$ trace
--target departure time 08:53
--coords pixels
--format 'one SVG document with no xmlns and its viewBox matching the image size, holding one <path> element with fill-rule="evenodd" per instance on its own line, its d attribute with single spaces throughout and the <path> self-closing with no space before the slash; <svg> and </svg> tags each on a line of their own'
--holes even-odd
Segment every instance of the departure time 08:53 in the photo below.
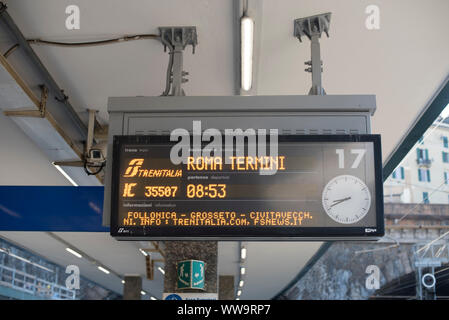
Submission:
<svg viewBox="0 0 449 320">
<path fill-rule="evenodd" d="M 196 184 L 190 184 L 188 185 L 187 186 L 187 197 L 190 198 L 206 198 L 204 197 L 211 198 L 225 198 L 226 196 L 226 184 L 210 184 L 206 185 L 200 184 L 194 185 Z"/>
</svg>

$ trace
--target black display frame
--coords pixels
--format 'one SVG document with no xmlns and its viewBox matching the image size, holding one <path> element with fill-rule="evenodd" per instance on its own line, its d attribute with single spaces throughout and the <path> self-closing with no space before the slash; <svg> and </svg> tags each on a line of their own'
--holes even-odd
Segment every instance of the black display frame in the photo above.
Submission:
<svg viewBox="0 0 449 320">
<path fill-rule="evenodd" d="M 113 152 L 111 180 L 111 214 L 110 235 L 119 240 L 205 240 L 234 241 L 238 240 L 273 241 L 321 241 L 344 240 L 377 240 L 385 234 L 382 169 L 381 136 L 374 134 L 356 134 L 354 135 L 278 135 L 278 143 L 295 142 L 372 142 L 374 150 L 375 201 L 376 207 L 376 228 L 370 227 L 255 227 L 190 227 L 168 226 L 163 227 L 145 226 L 128 226 L 124 227 L 118 225 L 118 207 L 120 167 L 119 157 L 122 144 L 176 144 L 177 142 L 170 141 L 170 135 L 120 135 L 113 136 Z"/>
</svg>

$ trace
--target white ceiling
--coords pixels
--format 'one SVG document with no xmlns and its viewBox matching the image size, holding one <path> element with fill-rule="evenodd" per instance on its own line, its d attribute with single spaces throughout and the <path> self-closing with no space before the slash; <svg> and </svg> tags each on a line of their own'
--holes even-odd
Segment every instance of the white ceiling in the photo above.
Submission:
<svg viewBox="0 0 449 320">
<path fill-rule="evenodd" d="M 448 0 L 379 0 L 375 2 L 380 8 L 381 19 L 380 30 L 370 31 L 365 28 L 365 7 L 374 3 L 369 0 L 282 0 L 263 0 L 262 20 L 255 22 L 262 24 L 257 86 L 259 95 L 306 94 L 310 87 L 310 75 L 304 72 L 304 61 L 309 60 L 310 49 L 308 39 L 301 44 L 293 37 L 293 19 L 325 12 L 332 12 L 330 37 L 321 40 L 324 65 L 323 84 L 328 94 L 376 94 L 378 108 L 372 122 L 373 132 L 382 134 L 383 158 L 387 158 L 448 74 L 449 70 L 449 42 L 447 37 L 449 4 Z M 100 39 L 126 34 L 157 33 L 157 26 L 182 25 L 197 25 L 199 45 L 194 56 L 189 49 L 184 56 L 185 70 L 191 74 L 185 88 L 187 95 L 234 95 L 236 65 L 232 1 L 211 0 L 193 1 L 170 0 L 160 1 L 135 0 L 131 1 L 107 0 L 16 0 L 7 2 L 10 14 L 26 37 L 68 41 Z M 42 46 L 33 47 L 58 84 L 68 94 L 73 105 L 79 110 L 90 108 L 98 109 L 102 118 L 107 121 L 106 105 L 108 96 L 160 95 L 163 90 L 168 57 L 161 44 L 154 40 L 142 40 L 100 47 L 66 48 Z M 295 276 L 318 247 L 319 243 L 250 243 L 248 249 L 247 276 L 242 298 L 271 298 Z M 0 132 L 2 137 L 8 134 L 8 139 L 0 138 L 0 183 L 6 185 L 68 185 L 67 181 L 54 169 L 45 157 L 11 121 L 0 116 Z M 143 256 L 137 251 L 137 244 L 117 242 L 105 234 L 58 233 L 60 236 L 118 272 L 145 274 Z M 12 233 L 2 235 L 62 265 L 73 263 L 73 258 L 63 251 L 60 244 L 43 233 Z M 221 274 L 238 274 L 238 249 L 236 243 L 220 244 L 219 267 Z M 81 8 L 81 30 L 65 30 L 65 7 L 76 3 Z M 91 266 L 82 266 L 86 276 L 113 290 L 121 291 L 120 281 L 112 280 Z M 162 279 L 146 283 L 146 289 L 160 297 Z M 9 59 L 12 64 L 16 63 L 13 53 Z"/>
<path fill-rule="evenodd" d="M 261 52 L 259 75 L 259 94 L 306 94 L 310 88 L 309 74 L 303 72 L 304 62 L 309 59 L 310 51 L 309 41 L 304 39 L 302 45 L 292 37 L 294 18 L 326 12 L 332 12 L 330 31 L 330 39 L 325 36 L 321 39 L 321 50 L 324 70 L 323 77 L 323 85 L 328 94 L 375 94 L 377 98 L 377 110 L 372 120 L 372 132 L 382 134 L 383 159 L 386 159 L 449 73 L 449 44 L 447 32 L 449 28 L 449 1 L 443 0 L 423 1 L 419 0 L 371 1 L 351 0 L 335 1 L 331 0 L 273 1 L 264 1 Z M 365 7 L 376 3 L 380 9 L 380 30 L 369 31 L 365 26 Z"/>
<path fill-rule="evenodd" d="M 304 61 L 309 60 L 310 49 L 308 39 L 301 44 L 293 37 L 293 22 L 295 18 L 332 11 L 330 37 L 321 40 L 324 65 L 323 84 L 328 94 L 376 94 L 378 109 L 373 119 L 373 133 L 382 133 L 384 159 L 388 156 L 448 74 L 449 70 L 449 43 L 447 39 L 449 2 L 445 0 L 417 0 L 375 1 L 380 9 L 380 30 L 369 31 L 365 26 L 365 9 L 373 1 L 349 0 L 301 0 L 263 0 L 263 9 L 258 80 L 258 95 L 306 94 L 310 88 L 310 75 L 304 72 Z M 208 0 L 198 1 L 168 0 L 164 1 L 74 0 L 16 0 L 7 2 L 10 13 L 26 37 L 68 41 L 98 39 L 128 34 L 157 33 L 157 26 L 180 25 L 197 25 L 199 46 L 193 56 L 189 47 L 184 56 L 185 70 L 191 74 L 185 88 L 187 95 L 234 95 L 234 72 L 233 1 Z M 43 46 L 32 46 L 60 86 L 65 89 L 75 107 L 99 109 L 102 117 L 107 120 L 106 104 L 109 96 L 159 95 L 163 90 L 168 55 L 164 53 L 162 45 L 155 40 L 143 40 L 98 47 L 67 48 Z M 81 12 L 81 30 L 66 30 L 65 25 L 65 7 L 77 3 Z"/>
<path fill-rule="evenodd" d="M 183 25 L 197 25 L 199 45 L 194 56 L 190 46 L 184 56 L 185 70 L 189 72 L 190 82 L 185 85 L 185 90 L 188 95 L 232 95 L 234 86 L 233 81 L 233 51 L 232 6 L 230 1 L 182 1 L 176 0 L 158 1 L 136 0 L 131 2 L 115 0 L 101 1 L 66 1 L 46 0 L 38 1 L 10 1 L 8 5 L 10 14 L 27 38 L 41 38 L 71 41 L 114 37 L 120 35 L 150 33 L 158 34 L 158 26 Z M 107 118 L 106 105 L 108 96 L 160 95 L 165 88 L 165 73 L 168 61 L 168 54 L 163 52 L 163 45 L 155 40 L 141 40 L 101 47 L 70 48 L 39 46 L 33 47 L 60 87 L 65 88 L 74 106 L 83 109 L 87 107 L 100 110 L 101 117 Z M 66 30 L 65 25 L 65 8 L 73 3 L 79 5 L 81 19 L 80 30 Z"/>
</svg>

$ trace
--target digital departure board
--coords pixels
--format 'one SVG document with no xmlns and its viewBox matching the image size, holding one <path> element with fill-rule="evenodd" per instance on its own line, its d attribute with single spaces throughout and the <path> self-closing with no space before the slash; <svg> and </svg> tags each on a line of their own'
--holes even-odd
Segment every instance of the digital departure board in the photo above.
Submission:
<svg viewBox="0 0 449 320">
<path fill-rule="evenodd" d="M 224 144 L 206 155 L 189 143 L 186 147 L 188 154 L 181 163 L 173 163 L 174 146 L 179 142 L 170 141 L 170 136 L 114 136 L 112 174 L 111 235 L 120 239 L 205 239 L 228 240 L 250 239 L 257 240 L 290 240 L 371 239 L 381 237 L 384 233 L 383 200 L 380 135 L 289 135 L 278 137 L 276 152 L 263 154 L 250 152 L 250 142 L 245 142 L 244 151 L 236 147 L 230 148 Z M 201 143 L 199 150 L 206 145 Z M 268 142 L 266 149 L 271 150 Z"/>
</svg>

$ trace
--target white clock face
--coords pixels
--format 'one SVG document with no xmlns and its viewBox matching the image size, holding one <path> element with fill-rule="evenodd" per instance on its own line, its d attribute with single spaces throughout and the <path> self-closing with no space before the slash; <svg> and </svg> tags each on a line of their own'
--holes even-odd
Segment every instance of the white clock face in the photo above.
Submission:
<svg viewBox="0 0 449 320">
<path fill-rule="evenodd" d="M 370 191 L 364 182 L 355 176 L 349 175 L 343 175 L 333 178 L 325 187 L 322 194 L 322 203 L 325 210 L 329 217 L 335 221 L 344 224 L 353 224 L 363 219 L 370 209 L 371 201 Z"/>
</svg>

